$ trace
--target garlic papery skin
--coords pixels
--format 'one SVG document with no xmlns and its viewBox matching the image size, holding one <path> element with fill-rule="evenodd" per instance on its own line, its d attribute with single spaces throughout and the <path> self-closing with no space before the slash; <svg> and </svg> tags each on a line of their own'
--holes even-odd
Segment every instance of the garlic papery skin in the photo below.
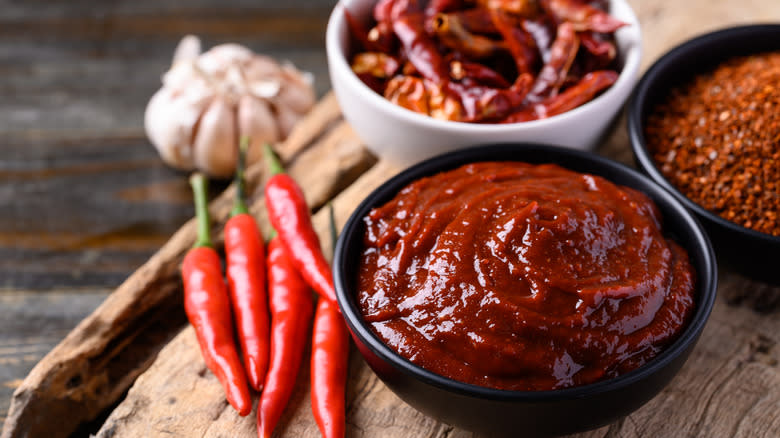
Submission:
<svg viewBox="0 0 780 438">
<path fill-rule="evenodd" d="M 196 37 L 186 36 L 177 48 L 172 67 L 162 76 L 163 87 L 153 95 L 147 106 L 144 121 L 147 135 L 166 164 L 179 169 L 190 170 L 198 169 L 213 177 L 228 178 L 235 172 L 239 139 L 246 135 L 251 141 L 247 159 L 249 165 L 260 159 L 262 143 L 283 141 L 297 122 L 313 107 L 316 99 L 310 74 L 300 72 L 288 63 L 281 64 L 267 56 L 256 54 L 247 48 L 236 44 L 224 44 L 216 46 L 204 53 L 200 53 L 200 42 Z"/>
</svg>

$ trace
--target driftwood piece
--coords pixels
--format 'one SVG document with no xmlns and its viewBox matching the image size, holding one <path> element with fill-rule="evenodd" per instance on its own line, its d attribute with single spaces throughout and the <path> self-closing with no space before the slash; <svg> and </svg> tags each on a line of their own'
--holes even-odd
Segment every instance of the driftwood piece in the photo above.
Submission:
<svg viewBox="0 0 780 438">
<path fill-rule="evenodd" d="M 194 241 L 195 231 L 194 221 L 189 221 L 146 263 L 133 274 L 94 312 L 80 323 L 64 340 L 39 362 L 15 392 L 3 431 L 2 438 L 44 436 L 48 437 L 67 436 L 80 424 L 93 419 L 103 410 L 117 401 L 138 376 L 151 364 L 157 353 L 186 322 L 181 305 L 181 292 L 178 268 L 184 254 Z M 343 141 L 345 128 L 337 123 L 341 115 L 334 98 L 327 98 L 315 109 L 314 130 L 303 121 L 294 139 L 310 142 L 303 145 L 287 142 L 278 147 L 281 156 L 299 157 L 303 162 L 297 165 L 297 157 L 288 170 L 292 176 L 301 180 L 316 180 L 317 184 L 307 184 L 305 191 L 307 201 L 320 206 L 373 162 L 373 158 L 350 142 Z M 219 233 L 231 207 L 234 190 L 230 188 L 210 204 L 214 233 L 219 243 Z M 247 173 L 248 187 L 260 187 L 260 164 Z M 253 212 L 261 211 L 259 198 L 255 196 Z M 334 123 L 339 135 L 327 135 Z M 324 136 L 328 141 L 314 141 Z"/>
</svg>

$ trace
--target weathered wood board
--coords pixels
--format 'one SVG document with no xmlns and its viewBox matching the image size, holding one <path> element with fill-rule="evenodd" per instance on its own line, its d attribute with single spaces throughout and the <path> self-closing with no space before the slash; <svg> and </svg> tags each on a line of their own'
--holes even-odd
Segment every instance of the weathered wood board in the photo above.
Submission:
<svg viewBox="0 0 780 438">
<path fill-rule="evenodd" d="M 184 324 L 176 269 L 182 255 L 193 239 L 193 228 L 190 222 L 37 365 L 17 391 L 2 436 L 66 436 L 81 422 L 88 421 L 107 408 L 112 411 L 97 434 L 102 437 L 167 436 L 255 436 L 254 414 L 240 419 L 225 402 L 215 378 L 203 365 L 191 329 Z M 780 332 L 780 289 L 751 281 L 722 269 L 718 300 L 707 328 L 688 363 L 667 389 L 645 406 L 619 423 L 581 435 L 586 437 L 627 436 L 780 436 L 780 371 L 778 367 Z M 299 179 L 314 210 L 332 198 L 340 225 L 364 194 L 397 171 L 392 165 L 374 161 L 340 119 L 333 103 L 325 103 L 280 150 L 293 175 Z M 780 21 L 780 3 L 771 0 L 670 2 L 662 0 L 631 0 L 644 29 L 644 68 L 668 48 L 693 35 L 730 24 L 763 21 Z M 438 423 L 406 406 L 379 382 L 356 353 L 352 352 L 348 393 L 348 436 L 435 437 L 467 437 L 473 434 Z M 309 371 L 303 366 L 293 399 L 278 429 L 277 436 L 311 437 L 319 435 L 310 413 L 307 384 Z M 627 162 L 631 160 L 622 119 L 599 153 Z M 231 188 L 212 204 L 216 232 L 222 226 L 232 194 Z M 265 225 L 259 194 L 255 191 L 252 211 Z M 256 187 L 262 176 L 255 168 L 250 174 L 250 185 Z M 318 229 L 325 230 L 324 216 L 318 213 L 315 219 Z"/>
</svg>

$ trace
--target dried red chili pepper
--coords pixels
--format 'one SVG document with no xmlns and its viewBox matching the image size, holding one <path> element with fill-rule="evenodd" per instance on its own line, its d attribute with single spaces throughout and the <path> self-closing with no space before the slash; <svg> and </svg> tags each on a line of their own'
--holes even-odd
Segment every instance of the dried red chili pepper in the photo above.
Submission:
<svg viewBox="0 0 780 438">
<path fill-rule="evenodd" d="M 441 13 L 464 8 L 467 2 L 463 0 L 431 0 L 428 4 L 424 9 L 425 15 L 429 19 Z"/>
<path fill-rule="evenodd" d="M 285 173 L 278 159 L 273 152 L 269 144 L 265 144 L 265 157 L 272 173 L 271 178 L 267 181 L 265 189 L 265 202 L 271 224 L 277 231 L 289 254 L 290 259 L 306 281 L 319 295 L 335 304 L 336 298 L 331 270 L 322 253 L 318 237 L 311 224 L 310 213 L 303 194 L 300 187 L 290 176 Z"/>
<path fill-rule="evenodd" d="M 617 51 L 614 43 L 603 39 L 599 37 L 600 34 L 589 31 L 579 32 L 580 41 L 583 46 L 593 55 L 601 58 L 605 58 L 606 64 L 615 58 Z"/>
<path fill-rule="evenodd" d="M 345 429 L 345 392 L 348 368 L 349 346 L 349 332 L 336 304 L 320 298 L 315 312 L 312 346 L 311 369 L 311 397 L 313 414 L 323 437 L 328 438 L 344 437 Z M 335 226 L 332 207 L 330 211 L 331 234 L 335 248 Z"/>
<path fill-rule="evenodd" d="M 357 54 L 353 59 L 351 68 L 360 79 L 377 93 L 382 94 L 386 88 L 387 82 L 400 68 L 400 63 L 390 55 L 380 52 L 365 52 Z"/>
<path fill-rule="evenodd" d="M 206 197 L 206 179 L 202 174 L 196 173 L 190 179 L 194 194 L 198 224 L 198 238 L 193 248 L 185 256 L 182 266 L 182 275 L 184 286 L 184 301 L 186 314 L 195 331 L 205 363 L 223 385 L 228 402 L 243 416 L 248 415 L 252 408 L 250 395 L 244 371 L 234 342 L 230 303 L 226 286 L 222 275 L 219 256 L 212 247 L 209 232 L 210 227 Z"/>
<path fill-rule="evenodd" d="M 243 355 L 244 365 L 250 385 L 258 391 L 262 390 L 269 359 L 269 328 L 267 298 L 265 287 L 265 262 L 264 245 L 257 224 L 248 211 L 244 198 L 245 184 L 243 175 L 248 145 L 248 138 L 242 138 L 238 163 L 235 179 L 236 191 L 235 203 L 231 215 L 224 228 L 224 243 L 226 258 L 226 273 L 239 343 Z"/>
<path fill-rule="evenodd" d="M 613 17 L 603 10 L 595 7 L 583 2 L 579 2 L 575 0 L 541 0 L 541 6 L 557 19 L 558 23 L 567 22 L 571 22 L 578 31 L 590 30 L 603 33 L 608 33 L 613 32 L 627 24 Z"/>
<path fill-rule="evenodd" d="M 258 407 L 258 437 L 263 438 L 270 437 L 292 393 L 303 355 L 313 310 L 313 301 L 310 289 L 291 262 L 278 235 L 274 235 L 268 245 L 268 287 L 271 316 L 271 342 L 270 365 Z"/>
<path fill-rule="evenodd" d="M 376 78 L 383 79 L 387 79 L 393 76 L 400 68 L 400 64 L 397 59 L 384 53 L 378 52 L 363 52 L 354 57 L 352 63 L 352 69 L 357 75 L 368 74 Z"/>
<path fill-rule="evenodd" d="M 618 74 L 613 71 L 605 70 L 592 72 L 586 75 L 577 83 L 556 96 L 542 102 L 538 107 L 543 109 L 544 112 L 537 110 L 537 113 L 540 118 L 549 117 L 571 110 L 593 99 L 595 95 L 614 84 L 618 78 Z"/>
<path fill-rule="evenodd" d="M 538 9 L 537 0 L 477 0 L 478 4 L 488 9 L 497 10 L 517 16 L 531 16 L 538 13 Z"/>
<path fill-rule="evenodd" d="M 419 13 L 404 15 L 393 22 L 393 29 L 400 42 L 403 47 L 405 56 L 421 76 L 439 83 L 447 79 L 447 67 L 433 40 L 424 32 L 423 25 L 423 15 Z"/>
<path fill-rule="evenodd" d="M 533 36 L 522 28 L 514 25 L 509 17 L 502 12 L 493 10 L 491 16 L 492 21 L 495 27 L 500 33 L 504 39 L 507 47 L 511 54 L 514 60 L 518 75 L 529 74 L 534 71 L 534 67 L 539 57 L 539 51 Z"/>
<path fill-rule="evenodd" d="M 486 37 L 474 34 L 467 30 L 457 19 L 451 21 L 450 16 L 444 14 L 440 14 L 435 16 L 432 22 L 432 29 L 433 33 L 443 45 L 470 58 L 480 59 L 489 57 L 505 49 L 504 45 L 500 42 Z"/>
<path fill-rule="evenodd" d="M 472 83 L 495 88 L 508 88 L 510 85 L 503 76 L 486 66 L 478 63 L 466 61 L 452 61 L 450 64 L 450 77 L 455 80 L 460 81 L 474 81 Z"/>
<path fill-rule="evenodd" d="M 439 14 L 446 16 L 446 20 L 456 22 L 462 27 L 466 29 L 470 32 L 491 35 L 500 33 L 494 24 L 493 19 L 489 10 L 476 8 L 460 10 Z"/>
<path fill-rule="evenodd" d="M 597 94 L 614 83 L 618 77 L 617 72 L 605 70 L 589 73 L 584 77 L 575 85 L 567 89 L 558 95 L 528 106 L 521 109 L 513 113 L 503 120 L 502 123 L 514 123 L 546 118 L 568 111 L 581 105 L 590 100 Z"/>
<path fill-rule="evenodd" d="M 454 82 L 447 84 L 447 90 L 451 93 L 456 94 L 461 101 L 464 115 L 462 121 L 487 120 L 499 120 L 504 118 L 516 108 L 521 106 L 530 87 L 532 80 L 530 75 L 521 75 L 509 89 L 494 88 L 478 85 L 463 86 Z"/>
<path fill-rule="evenodd" d="M 557 36 L 550 49 L 550 58 L 540 71 L 532 88 L 531 93 L 534 97 L 544 97 L 556 95 L 566 79 L 569 70 L 576 57 L 579 47 L 579 39 L 571 23 L 565 22 L 558 27 Z"/>
<path fill-rule="evenodd" d="M 606 3 L 595 0 L 585 2 L 570 0 L 416 0 L 379 0 L 372 12 L 376 23 L 366 38 L 394 48 L 383 53 L 398 61 L 400 68 L 386 68 L 376 62 L 377 53 L 352 53 L 353 69 L 361 80 L 378 93 L 399 106 L 440 119 L 484 123 L 514 120 L 532 120 L 583 99 L 567 94 L 565 99 L 549 100 L 568 89 L 589 91 L 593 88 L 579 82 L 590 72 L 612 69 L 616 52 L 612 31 L 626 24 L 605 12 Z M 389 70 L 396 70 L 387 78 Z"/>
<path fill-rule="evenodd" d="M 384 97 L 393 103 L 402 107 L 419 113 L 430 114 L 430 94 L 424 83 L 424 79 L 411 76 L 396 76 L 388 82 L 384 92 Z"/>
<path fill-rule="evenodd" d="M 591 71 L 605 69 L 611 64 L 616 57 L 617 53 L 617 49 L 614 43 L 603 38 L 601 34 L 590 31 L 578 32 L 582 47 L 587 50 L 583 53 L 586 56 L 582 63 L 582 67 L 587 71 Z"/>
<path fill-rule="evenodd" d="M 363 25 L 356 19 L 352 15 L 349 11 L 345 9 L 345 17 L 347 25 L 350 31 L 350 34 L 355 41 L 360 44 L 362 50 L 370 52 L 381 52 L 385 50 L 389 50 L 389 47 L 383 47 L 376 39 L 372 41 L 369 37 L 369 31 L 365 29 Z"/>
</svg>

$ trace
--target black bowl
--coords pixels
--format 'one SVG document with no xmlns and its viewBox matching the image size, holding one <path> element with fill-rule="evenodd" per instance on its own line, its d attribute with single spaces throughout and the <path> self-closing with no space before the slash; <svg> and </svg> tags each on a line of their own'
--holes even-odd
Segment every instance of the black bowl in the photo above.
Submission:
<svg viewBox="0 0 780 438">
<path fill-rule="evenodd" d="M 609 424 L 637 409 L 657 394 L 675 375 L 690 354 L 708 318 L 716 295 L 717 273 L 716 261 L 709 240 L 694 217 L 672 196 L 643 175 L 623 165 L 589 153 L 560 147 L 534 144 L 511 144 L 483 146 L 461 150 L 427 160 L 402 172 L 379 187 L 359 205 L 347 222 L 337 243 L 333 263 L 338 302 L 360 352 L 381 380 L 403 400 L 423 413 L 447 423 L 481 433 L 506 436 L 543 436 L 578 432 Z M 380 340 L 362 319 L 356 300 L 356 280 L 365 229 L 363 219 L 371 209 L 390 201 L 401 188 L 419 178 L 455 168 L 470 162 L 504 160 L 544 163 L 552 162 L 573 170 L 602 176 L 616 183 L 640 190 L 655 201 L 663 216 L 666 234 L 685 248 L 697 273 L 696 308 L 690 322 L 678 339 L 651 361 L 635 370 L 612 379 L 582 386 L 558 390 L 533 392 L 499 390 L 458 382 L 423 369 L 399 355 Z"/>
<path fill-rule="evenodd" d="M 666 98 L 671 89 L 689 81 L 697 74 L 712 70 L 719 64 L 733 57 L 780 50 L 780 23 L 729 28 L 700 36 L 686 42 L 665 54 L 644 74 L 628 104 L 628 132 L 637 165 L 656 182 L 668 190 L 700 219 L 713 242 L 721 262 L 750 277 L 773 283 L 780 283 L 780 272 L 777 268 L 777 257 L 780 253 L 780 238 L 750 229 L 729 221 L 707 210 L 684 195 L 665 178 L 657 166 L 647 148 L 644 130 L 647 117 L 657 103 Z"/>
</svg>

